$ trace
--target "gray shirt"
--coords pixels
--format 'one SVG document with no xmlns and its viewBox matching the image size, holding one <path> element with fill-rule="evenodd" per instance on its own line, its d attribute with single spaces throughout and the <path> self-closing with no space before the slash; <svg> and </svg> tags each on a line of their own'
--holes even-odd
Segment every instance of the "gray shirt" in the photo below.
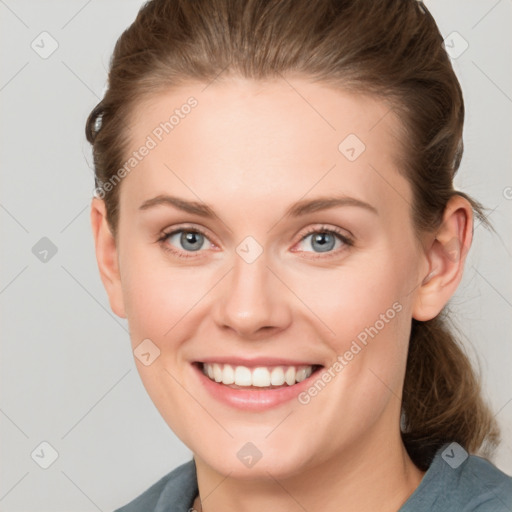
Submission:
<svg viewBox="0 0 512 512">
<path fill-rule="evenodd" d="M 485 459 L 474 455 L 468 455 L 457 443 L 446 443 L 437 452 L 431 464 L 417 488 L 397 512 L 512 512 L 512 478 Z M 195 463 L 192 459 L 167 474 L 138 497 L 114 512 L 186 512 L 193 507 L 194 500 L 198 493 Z"/>
</svg>

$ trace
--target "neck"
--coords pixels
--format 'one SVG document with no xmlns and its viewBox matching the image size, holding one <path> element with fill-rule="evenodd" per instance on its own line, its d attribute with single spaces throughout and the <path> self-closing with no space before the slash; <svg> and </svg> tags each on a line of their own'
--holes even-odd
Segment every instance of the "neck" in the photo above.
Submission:
<svg viewBox="0 0 512 512">
<path fill-rule="evenodd" d="M 424 473 L 417 468 L 407 454 L 398 432 L 392 439 L 385 442 L 377 437 L 374 442 L 365 441 L 348 448 L 312 468 L 285 479 L 276 478 L 269 475 L 267 479 L 241 480 L 219 474 L 200 459 L 195 456 L 200 500 L 198 496 L 194 503 L 194 509 L 199 512 L 258 512 L 262 510 L 278 510 L 284 512 L 335 512 L 373 512 L 377 510 L 384 512 L 397 512 L 420 483 Z"/>
</svg>

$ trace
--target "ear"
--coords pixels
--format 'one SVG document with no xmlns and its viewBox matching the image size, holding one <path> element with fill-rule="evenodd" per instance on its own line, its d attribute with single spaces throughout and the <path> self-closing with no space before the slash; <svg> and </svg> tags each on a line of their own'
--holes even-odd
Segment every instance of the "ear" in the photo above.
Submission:
<svg viewBox="0 0 512 512">
<path fill-rule="evenodd" d="M 462 278 L 466 256 L 471 245 L 473 230 L 473 213 L 471 205 L 466 199 L 456 194 L 447 203 L 440 228 L 436 232 L 435 236 L 431 235 L 427 238 L 426 254 L 429 270 L 419 287 L 414 301 L 412 315 L 416 320 L 423 321 L 429 320 L 437 316 L 455 292 Z"/>
<path fill-rule="evenodd" d="M 96 257 L 101 278 L 109 299 L 111 308 L 115 314 L 122 318 L 126 318 L 122 292 L 117 250 L 116 241 L 109 227 L 106 216 L 106 207 L 104 201 L 94 196 L 91 205 L 91 222 L 95 246 Z"/>
</svg>

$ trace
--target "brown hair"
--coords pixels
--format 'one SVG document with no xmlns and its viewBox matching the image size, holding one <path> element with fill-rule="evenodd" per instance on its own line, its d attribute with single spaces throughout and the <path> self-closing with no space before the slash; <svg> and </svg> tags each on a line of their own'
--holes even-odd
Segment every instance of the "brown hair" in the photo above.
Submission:
<svg viewBox="0 0 512 512">
<path fill-rule="evenodd" d="M 387 103 L 401 121 L 399 169 L 410 182 L 414 198 L 412 212 L 416 232 L 438 229 L 448 199 L 457 194 L 468 199 L 481 222 L 488 225 L 480 203 L 453 188 L 453 178 L 458 169 L 463 151 L 464 104 L 461 89 L 442 43 L 443 39 L 432 16 L 424 5 L 416 0 L 188 0 L 152 0 L 142 6 L 135 21 L 118 39 L 111 59 L 107 92 L 86 120 L 86 135 L 93 148 L 97 188 L 107 182 L 123 164 L 130 142 L 129 117 L 135 105 L 143 99 L 190 81 L 211 82 L 222 73 L 260 80 L 296 75 L 351 91 L 371 94 Z M 402 437 L 408 453 L 419 468 L 427 469 L 436 451 L 445 441 L 456 441 L 468 451 L 488 456 L 499 441 L 499 430 L 491 412 L 481 396 L 480 383 L 462 347 L 447 326 L 443 311 L 437 318 L 423 322 L 413 319 L 402 401 Z M 107 208 L 107 220 L 114 236 L 117 232 L 119 185 L 102 194 Z"/>
</svg>

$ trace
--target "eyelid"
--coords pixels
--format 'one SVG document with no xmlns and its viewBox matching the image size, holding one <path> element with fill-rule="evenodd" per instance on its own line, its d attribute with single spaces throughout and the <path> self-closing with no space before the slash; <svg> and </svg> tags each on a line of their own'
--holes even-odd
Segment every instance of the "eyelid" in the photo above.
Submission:
<svg viewBox="0 0 512 512">
<path fill-rule="evenodd" d="M 161 231 L 159 235 L 159 241 L 164 240 L 170 236 L 179 232 L 182 231 L 196 232 L 199 233 L 216 245 L 218 245 L 212 241 L 212 237 L 208 231 L 204 228 L 196 225 L 188 224 L 182 224 L 184 225 L 178 224 L 180 225 L 174 226 L 171 228 L 167 228 Z"/>
<path fill-rule="evenodd" d="M 349 242 L 353 242 L 354 238 L 352 234 L 340 228 L 323 224 L 312 227 L 306 228 L 306 230 L 299 235 L 299 241 L 301 241 L 306 237 L 314 233 L 325 233 L 325 232 L 334 234 L 340 237 L 344 241 Z"/>
<path fill-rule="evenodd" d="M 338 256 L 354 245 L 355 241 L 353 235 L 346 234 L 346 231 L 334 226 L 318 225 L 313 227 L 307 228 L 306 232 L 300 232 L 299 239 L 293 246 L 294 247 L 300 243 L 306 238 L 312 234 L 319 233 L 329 233 L 336 237 L 341 241 L 343 245 L 342 247 L 332 251 L 322 252 L 292 250 L 292 252 L 302 253 L 306 253 L 310 256 L 302 256 L 311 259 L 326 258 Z"/>
<path fill-rule="evenodd" d="M 293 244 L 293 248 L 310 235 L 317 233 L 329 233 L 336 237 L 342 242 L 343 246 L 337 250 L 329 251 L 322 253 L 317 253 L 313 251 L 297 251 L 292 248 L 292 252 L 304 252 L 317 256 L 307 256 L 310 258 L 326 258 L 337 255 L 341 252 L 354 245 L 354 239 L 352 235 L 347 234 L 338 227 L 323 225 L 318 225 L 307 228 L 300 233 L 298 241 Z M 217 243 L 211 240 L 211 236 L 207 232 L 207 230 L 195 225 L 187 224 L 176 226 L 172 228 L 163 230 L 159 236 L 157 242 L 161 244 L 164 249 L 180 257 L 186 258 L 193 257 L 198 257 L 198 253 L 205 252 L 204 250 L 194 251 L 187 251 L 181 250 L 165 242 L 169 237 L 182 231 L 195 232 L 200 234 L 206 238 L 213 246 L 220 247 Z"/>
<path fill-rule="evenodd" d="M 199 253 L 205 252 L 204 250 L 194 251 L 188 251 L 182 250 L 166 242 L 168 238 L 173 235 L 183 231 L 196 232 L 205 237 L 213 246 L 218 246 L 215 242 L 211 240 L 211 237 L 204 228 L 186 224 L 184 225 L 180 225 L 167 229 L 167 228 L 162 231 L 158 237 L 157 241 L 164 250 L 175 256 L 182 258 L 197 258 Z"/>
</svg>

